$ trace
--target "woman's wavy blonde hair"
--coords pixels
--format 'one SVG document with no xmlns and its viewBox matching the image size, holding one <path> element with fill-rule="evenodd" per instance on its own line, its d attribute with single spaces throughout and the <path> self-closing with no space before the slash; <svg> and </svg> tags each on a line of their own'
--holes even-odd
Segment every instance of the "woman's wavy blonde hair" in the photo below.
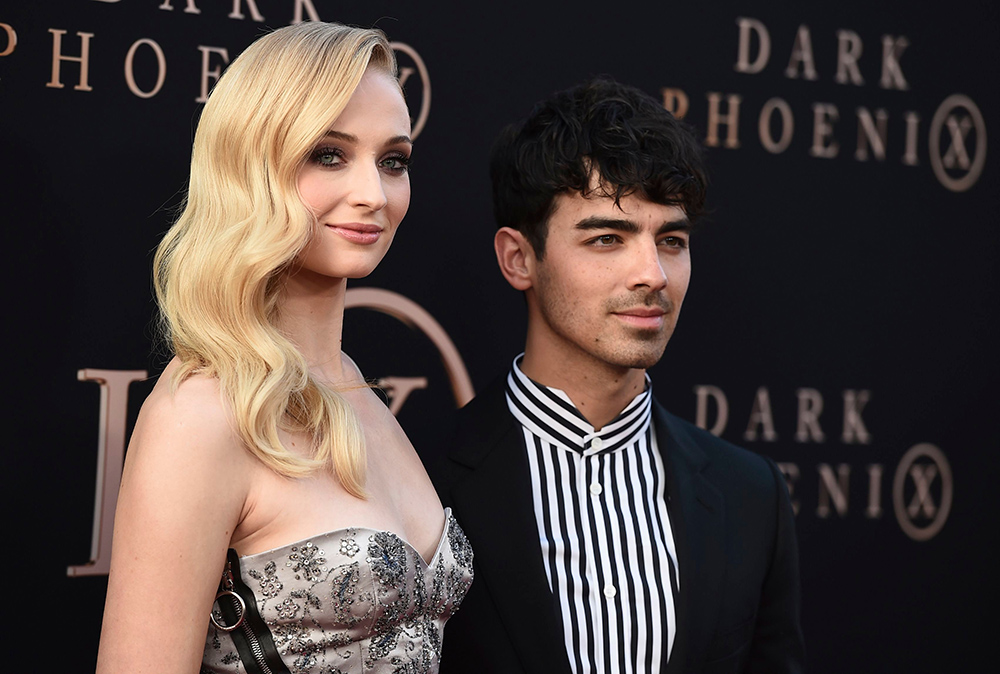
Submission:
<svg viewBox="0 0 1000 674">
<path fill-rule="evenodd" d="M 366 456 L 363 435 L 356 415 L 340 393 L 311 376 L 302 353 L 275 327 L 282 279 L 311 238 L 315 221 L 298 194 L 297 177 L 303 162 L 345 107 L 366 70 L 372 67 L 396 77 L 396 63 L 392 49 L 382 31 L 309 21 L 283 28 L 258 39 L 225 70 L 206 104 L 194 139 L 189 186 L 181 215 L 162 240 L 154 257 L 154 285 L 165 333 L 180 364 L 170 384 L 175 388 L 193 373 L 216 377 L 242 442 L 266 465 L 284 476 L 303 476 L 325 467 L 333 470 L 348 493 L 365 497 Z M 288 451 L 279 439 L 278 430 L 306 433 L 313 441 L 313 455 L 304 458 Z"/>
</svg>

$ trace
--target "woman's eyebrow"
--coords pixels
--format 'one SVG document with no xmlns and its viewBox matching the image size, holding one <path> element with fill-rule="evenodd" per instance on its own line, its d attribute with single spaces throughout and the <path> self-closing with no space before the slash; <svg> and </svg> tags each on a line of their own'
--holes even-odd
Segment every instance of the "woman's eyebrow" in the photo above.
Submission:
<svg viewBox="0 0 1000 674">
<path fill-rule="evenodd" d="M 358 137 L 353 135 L 330 129 L 325 133 L 324 138 L 334 138 L 345 142 L 354 143 L 358 143 Z M 387 145 L 393 145 L 402 143 L 412 145 L 412 140 L 406 135 L 400 135 L 389 138 L 385 143 Z"/>
<path fill-rule="evenodd" d="M 353 143 L 357 143 L 358 139 L 356 136 L 331 129 L 325 133 L 324 138 L 332 137 L 340 140 Z"/>
</svg>

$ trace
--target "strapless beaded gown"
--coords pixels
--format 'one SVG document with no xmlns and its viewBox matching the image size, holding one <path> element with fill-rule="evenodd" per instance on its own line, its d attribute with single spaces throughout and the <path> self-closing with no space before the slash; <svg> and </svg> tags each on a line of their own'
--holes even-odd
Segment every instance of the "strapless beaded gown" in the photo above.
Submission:
<svg viewBox="0 0 1000 674">
<path fill-rule="evenodd" d="M 441 656 L 444 624 L 459 606 L 473 580 L 472 548 L 450 510 L 445 508 L 445 523 L 440 542 L 429 564 L 411 546 L 393 533 L 361 528 L 337 530 L 276 549 L 240 558 L 230 549 L 226 572 L 209 626 L 201 674 L 356 674 L 436 674 Z"/>
</svg>

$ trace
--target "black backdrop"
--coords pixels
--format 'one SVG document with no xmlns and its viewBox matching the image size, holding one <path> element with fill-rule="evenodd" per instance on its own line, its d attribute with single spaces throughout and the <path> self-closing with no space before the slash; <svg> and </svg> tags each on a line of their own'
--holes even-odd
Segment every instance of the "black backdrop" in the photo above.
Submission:
<svg viewBox="0 0 1000 674">
<path fill-rule="evenodd" d="M 399 292 L 428 311 L 452 338 L 477 389 L 503 370 L 522 344 L 523 304 L 495 269 L 486 157 L 500 126 L 524 114 L 537 98 L 603 72 L 661 97 L 664 89 L 682 90 L 689 120 L 709 143 L 712 213 L 694 240 L 694 277 L 678 332 L 653 374 L 657 394 L 669 408 L 783 464 L 798 510 L 808 657 L 812 672 L 983 671 L 997 626 L 998 583 L 990 552 L 996 547 L 1000 459 L 997 335 L 998 175 L 992 141 L 998 133 L 1000 22 L 995 2 L 955 0 L 918 7 L 913 2 L 773 2 L 461 3 L 329 0 L 68 0 L 29 3 L 6 0 L 0 6 L 0 111 L 7 359 L 7 557 L 14 562 L 4 585 L 10 645 L 37 670 L 89 672 L 95 660 L 106 582 L 103 575 L 67 575 L 90 558 L 99 444 L 114 445 L 114 420 L 101 423 L 100 385 L 76 379 L 80 369 L 161 371 L 165 359 L 154 338 L 149 261 L 182 193 L 205 67 L 213 71 L 264 31 L 308 16 L 380 28 L 423 58 L 425 78 L 404 47 L 398 58 L 412 73 L 405 86 L 414 114 L 429 109 L 415 147 L 411 209 L 385 262 L 371 277 L 354 284 Z M 455 401 L 434 342 L 383 311 L 349 309 L 345 345 L 370 377 L 426 377 L 400 408 L 399 418 L 425 459 L 432 458 Z M 130 429 L 150 381 L 130 386 L 125 426 Z M 87 81 L 81 89 L 81 63 L 52 56 L 58 38 L 63 56 L 78 56 L 88 42 Z M 857 72 L 837 60 L 839 50 L 857 57 Z M 741 65 L 741 29 L 748 40 Z"/>
</svg>

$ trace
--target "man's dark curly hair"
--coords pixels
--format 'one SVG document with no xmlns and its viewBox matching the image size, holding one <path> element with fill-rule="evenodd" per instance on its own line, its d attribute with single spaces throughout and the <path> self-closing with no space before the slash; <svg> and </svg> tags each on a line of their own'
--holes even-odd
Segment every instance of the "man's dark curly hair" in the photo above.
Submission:
<svg viewBox="0 0 1000 674">
<path fill-rule="evenodd" d="M 553 214 L 556 195 L 573 191 L 588 197 L 593 193 L 591 175 L 596 170 L 600 180 L 596 188 L 599 196 L 613 197 L 617 205 L 621 198 L 635 193 L 655 203 L 680 206 L 692 222 L 704 211 L 706 183 L 701 147 L 692 129 L 667 112 L 656 100 L 636 88 L 602 77 L 556 94 L 536 105 L 525 121 L 505 127 L 494 144 L 491 157 L 494 211 L 498 227 L 508 226 L 523 232 L 540 260 L 544 255 L 548 219 Z"/>
</svg>

